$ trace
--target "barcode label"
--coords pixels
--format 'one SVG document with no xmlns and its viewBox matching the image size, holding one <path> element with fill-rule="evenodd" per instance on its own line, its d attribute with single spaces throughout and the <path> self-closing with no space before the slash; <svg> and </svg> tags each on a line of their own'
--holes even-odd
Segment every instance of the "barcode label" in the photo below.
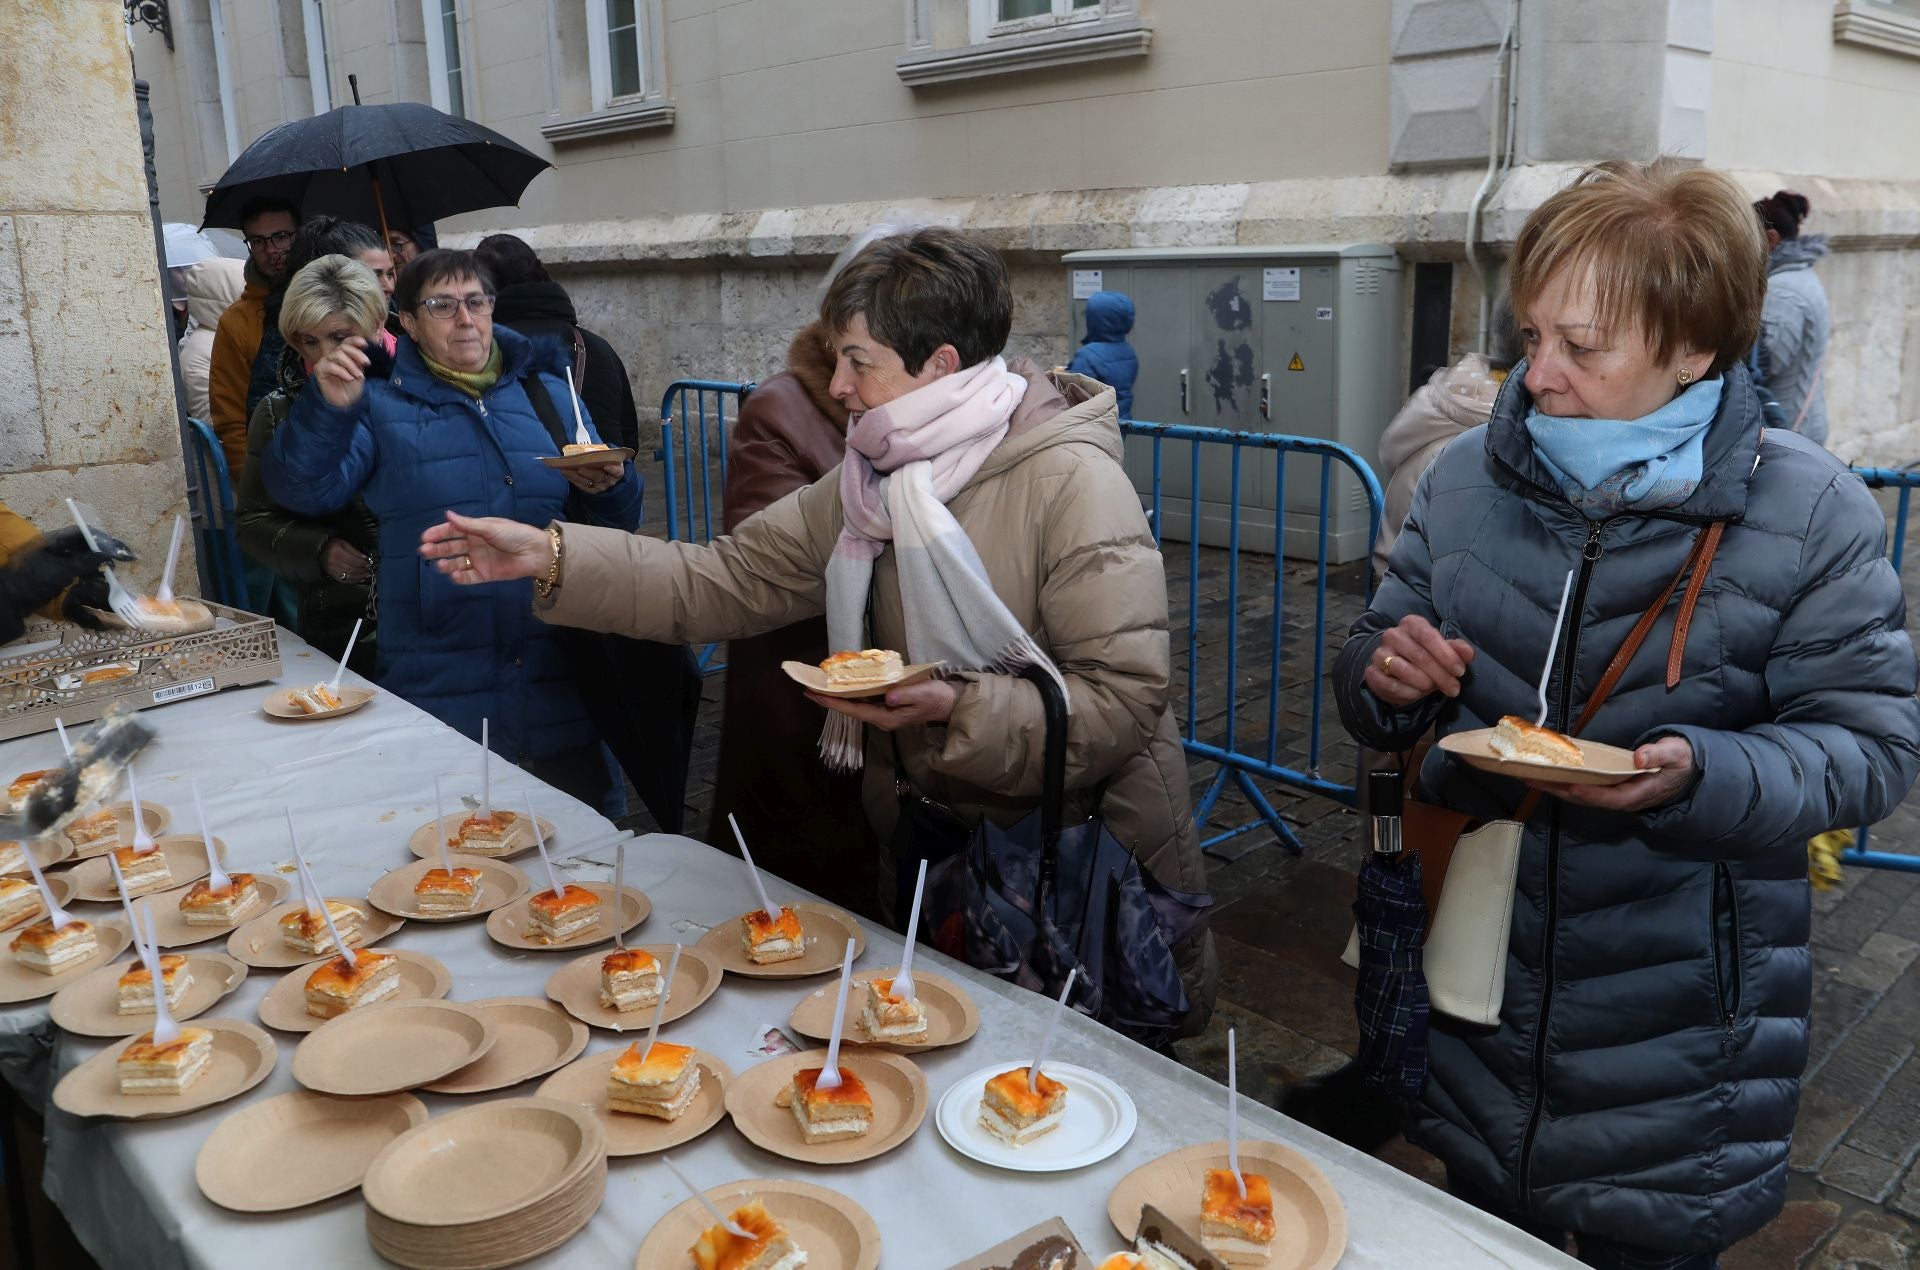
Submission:
<svg viewBox="0 0 1920 1270">
<path fill-rule="evenodd" d="M 152 691 L 153 704 L 160 704 L 179 699 L 214 692 L 216 688 L 215 678 L 208 677 L 195 681 L 178 684 Z"/>
</svg>

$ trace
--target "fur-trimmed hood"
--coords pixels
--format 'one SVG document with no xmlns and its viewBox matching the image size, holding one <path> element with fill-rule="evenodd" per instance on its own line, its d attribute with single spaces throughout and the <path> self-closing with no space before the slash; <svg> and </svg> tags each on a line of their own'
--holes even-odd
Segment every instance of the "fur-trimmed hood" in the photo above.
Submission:
<svg viewBox="0 0 1920 1270">
<path fill-rule="evenodd" d="M 830 387 L 836 361 L 829 334 L 822 323 L 816 320 L 801 328 L 790 343 L 787 354 L 787 370 L 797 379 L 819 411 L 841 429 L 845 429 L 849 413 L 846 406 L 832 397 Z"/>
</svg>

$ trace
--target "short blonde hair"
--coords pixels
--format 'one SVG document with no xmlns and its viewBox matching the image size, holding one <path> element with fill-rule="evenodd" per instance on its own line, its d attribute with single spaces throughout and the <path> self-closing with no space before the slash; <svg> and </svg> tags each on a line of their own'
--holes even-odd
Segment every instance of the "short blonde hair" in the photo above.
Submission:
<svg viewBox="0 0 1920 1270">
<path fill-rule="evenodd" d="M 279 317 L 279 329 L 284 339 L 292 345 L 298 332 L 315 330 L 337 315 L 344 316 L 362 337 L 373 341 L 383 328 L 387 314 L 387 300 L 374 273 L 359 261 L 338 254 L 319 257 L 298 271 L 292 278 L 283 297 Z"/>
<path fill-rule="evenodd" d="M 1550 197 L 1528 217 L 1516 241 L 1510 264 L 1509 285 L 1513 311 L 1522 316 L 1552 278 L 1564 271 L 1591 271 L 1596 323 L 1613 330 L 1625 324 L 1637 327 L 1656 359 L 1664 360 L 1678 352 L 1713 352 L 1712 373 L 1720 373 L 1742 358 L 1757 337 L 1767 282 L 1768 251 L 1750 200 L 1722 173 L 1663 160 L 1648 164 L 1612 160 L 1589 167 L 1567 188 Z"/>
</svg>

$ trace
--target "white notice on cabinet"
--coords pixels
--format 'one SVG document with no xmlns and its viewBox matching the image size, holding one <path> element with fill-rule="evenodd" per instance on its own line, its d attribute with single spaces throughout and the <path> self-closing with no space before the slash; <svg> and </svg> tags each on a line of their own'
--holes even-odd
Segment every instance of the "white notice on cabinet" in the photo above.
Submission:
<svg viewBox="0 0 1920 1270">
<path fill-rule="evenodd" d="M 1103 289 L 1103 271 L 1098 269 L 1085 270 L 1076 268 L 1072 273 L 1072 295 L 1074 300 L 1086 300 Z"/>
<path fill-rule="evenodd" d="M 1296 267 L 1281 268 L 1264 268 L 1263 273 L 1263 301 L 1299 301 L 1301 270 Z"/>
</svg>

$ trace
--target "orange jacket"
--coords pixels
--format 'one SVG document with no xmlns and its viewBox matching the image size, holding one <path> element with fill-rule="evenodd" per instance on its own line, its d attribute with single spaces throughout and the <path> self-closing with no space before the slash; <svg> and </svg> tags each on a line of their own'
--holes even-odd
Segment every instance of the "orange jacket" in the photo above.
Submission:
<svg viewBox="0 0 1920 1270">
<path fill-rule="evenodd" d="M 245 464 L 248 420 L 247 397 L 253 363 L 262 340 L 267 282 L 250 260 L 245 267 L 246 285 L 239 298 L 221 315 L 215 335 L 208 378 L 211 424 L 222 447 L 235 484 Z"/>
</svg>

